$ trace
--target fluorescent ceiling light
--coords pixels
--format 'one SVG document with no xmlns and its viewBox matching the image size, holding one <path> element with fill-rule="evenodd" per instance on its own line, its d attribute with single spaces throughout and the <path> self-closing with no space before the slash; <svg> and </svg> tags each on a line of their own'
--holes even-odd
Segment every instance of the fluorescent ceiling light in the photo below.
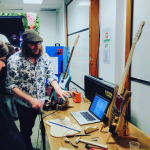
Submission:
<svg viewBox="0 0 150 150">
<path fill-rule="evenodd" d="M 84 6 L 90 6 L 90 2 L 81 2 L 77 5 Z"/>
<path fill-rule="evenodd" d="M 23 3 L 30 4 L 42 4 L 42 1 L 44 0 L 23 0 Z"/>
</svg>

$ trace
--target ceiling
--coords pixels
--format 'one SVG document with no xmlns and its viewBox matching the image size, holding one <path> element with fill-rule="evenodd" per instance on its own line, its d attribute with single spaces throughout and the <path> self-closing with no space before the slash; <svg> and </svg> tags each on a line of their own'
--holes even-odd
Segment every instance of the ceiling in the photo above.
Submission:
<svg viewBox="0 0 150 150">
<path fill-rule="evenodd" d="M 54 11 L 58 9 L 62 6 L 63 0 L 43 0 L 42 4 L 25 4 L 24 5 L 23 0 L 0 0 L 0 10 L 27 10 L 34 11 L 32 10 L 41 11 Z"/>
</svg>

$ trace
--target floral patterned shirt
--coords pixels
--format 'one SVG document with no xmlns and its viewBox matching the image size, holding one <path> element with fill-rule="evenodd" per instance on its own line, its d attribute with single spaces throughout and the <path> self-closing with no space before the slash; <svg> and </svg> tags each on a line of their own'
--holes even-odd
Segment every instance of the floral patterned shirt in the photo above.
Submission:
<svg viewBox="0 0 150 150">
<path fill-rule="evenodd" d="M 23 55 L 21 51 L 19 51 L 13 55 L 8 59 L 7 68 L 6 85 L 6 89 L 8 93 L 11 93 L 12 89 L 16 87 L 17 87 L 25 93 L 31 96 L 40 100 L 44 103 L 45 99 L 45 88 L 46 78 L 48 87 L 50 85 L 52 81 L 57 80 L 57 78 L 54 73 L 53 70 L 50 57 L 45 53 L 37 59 L 36 60 L 36 65 L 33 64 L 28 58 Z M 14 100 L 15 100 L 19 103 L 27 107 L 31 107 L 30 103 L 27 101 L 14 96 Z"/>
</svg>

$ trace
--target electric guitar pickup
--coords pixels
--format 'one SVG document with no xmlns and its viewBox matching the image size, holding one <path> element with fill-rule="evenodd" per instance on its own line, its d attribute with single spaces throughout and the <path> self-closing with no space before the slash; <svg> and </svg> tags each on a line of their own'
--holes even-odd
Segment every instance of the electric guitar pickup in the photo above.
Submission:
<svg viewBox="0 0 150 150">
<path fill-rule="evenodd" d="M 67 90 L 68 87 L 71 80 L 71 76 L 69 75 L 67 75 L 68 70 L 71 59 L 74 51 L 74 49 L 77 43 L 80 36 L 81 35 L 78 35 L 73 46 L 69 59 L 66 67 L 65 72 L 60 74 L 59 82 L 59 86 L 62 88 L 60 89 Z M 57 98 L 55 90 L 52 95 L 54 96 L 54 102 L 57 102 L 58 101 Z M 59 104 L 63 104 L 64 101 L 61 97 L 59 103 Z"/>
</svg>

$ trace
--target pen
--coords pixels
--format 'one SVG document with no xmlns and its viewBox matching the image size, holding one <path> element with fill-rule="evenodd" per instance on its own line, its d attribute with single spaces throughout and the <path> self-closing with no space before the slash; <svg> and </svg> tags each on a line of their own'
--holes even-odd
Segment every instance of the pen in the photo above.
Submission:
<svg viewBox="0 0 150 150">
<path fill-rule="evenodd" d="M 49 121 L 47 122 L 49 122 L 56 125 L 67 128 L 71 130 L 73 130 L 79 132 L 81 131 L 65 126 L 60 124 L 59 124 Z"/>
<path fill-rule="evenodd" d="M 90 136 L 90 134 L 86 134 L 88 135 L 85 134 L 83 135 L 66 135 L 67 138 L 79 136 Z"/>
</svg>

